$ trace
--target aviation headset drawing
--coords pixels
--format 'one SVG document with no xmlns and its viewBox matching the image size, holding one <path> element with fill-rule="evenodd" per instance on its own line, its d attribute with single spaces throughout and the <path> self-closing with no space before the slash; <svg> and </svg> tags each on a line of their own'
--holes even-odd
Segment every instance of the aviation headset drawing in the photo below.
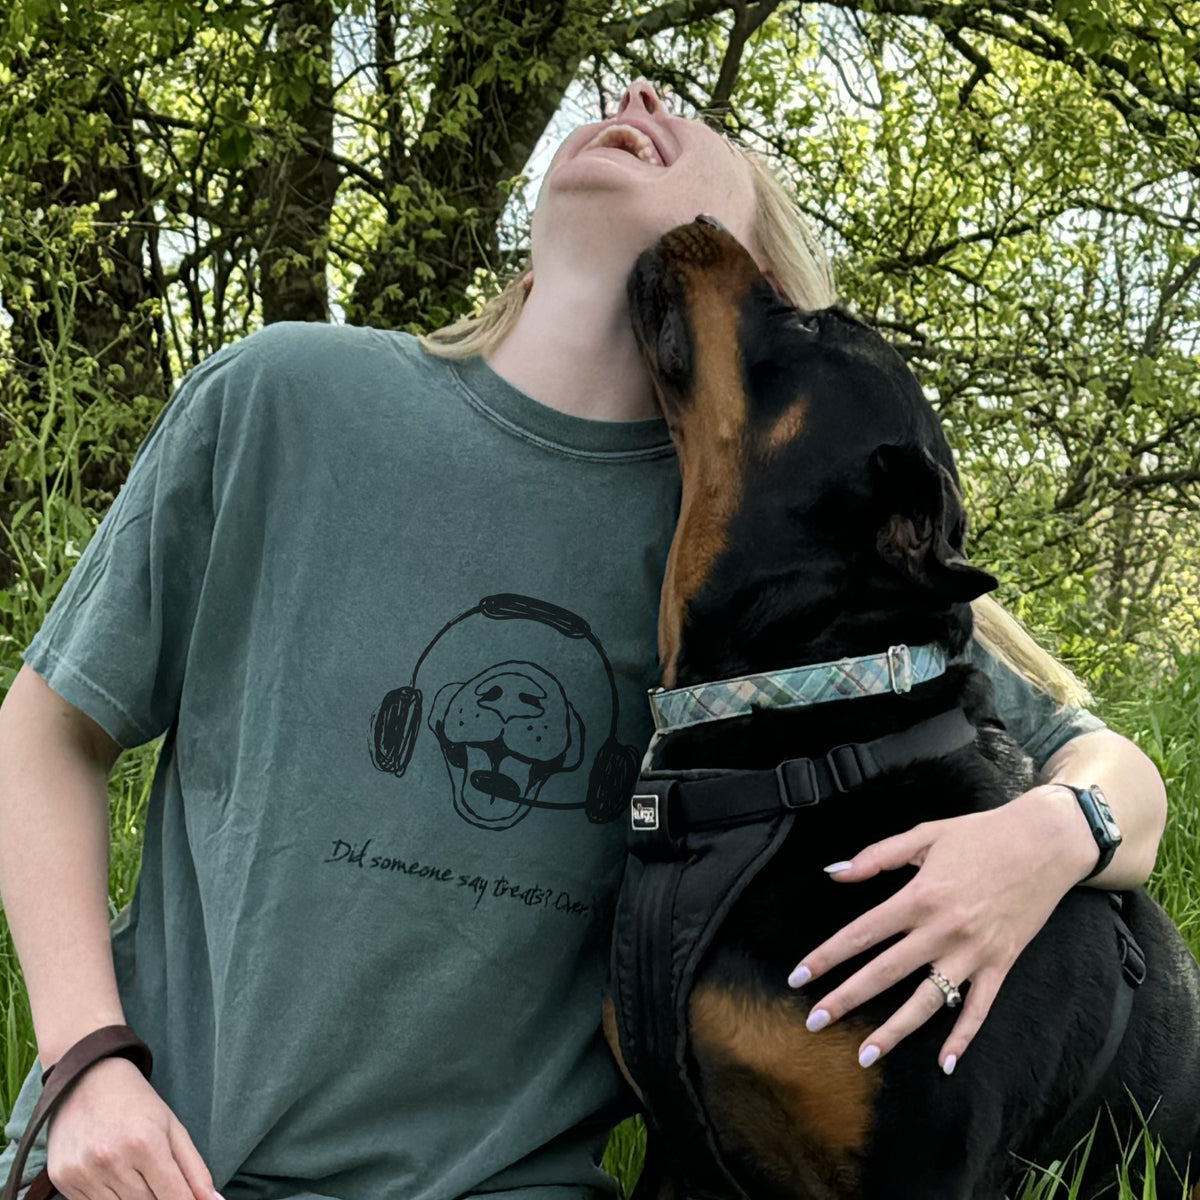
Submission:
<svg viewBox="0 0 1200 1200">
<path fill-rule="evenodd" d="M 584 809 L 589 821 L 606 824 L 624 813 L 637 776 L 640 756 L 637 750 L 616 740 L 619 706 L 615 676 L 607 654 L 585 620 L 560 606 L 520 594 L 502 593 L 486 597 L 445 624 L 420 654 L 408 685 L 388 692 L 371 720 L 371 760 L 378 769 L 402 778 L 410 763 L 426 705 L 417 681 L 423 663 L 448 630 L 477 615 L 496 621 L 525 620 L 543 624 L 569 640 L 589 642 L 602 663 L 609 686 L 611 715 L 608 732 L 591 765 L 585 801 L 564 803 L 539 799 L 544 783 L 553 776 L 578 769 L 585 759 L 587 738 L 585 724 L 560 680 L 542 664 L 515 659 L 493 662 L 467 680 L 451 680 L 439 688 L 429 709 L 427 724 L 437 737 L 451 780 L 455 812 L 479 829 L 509 829 L 535 809 Z"/>
</svg>

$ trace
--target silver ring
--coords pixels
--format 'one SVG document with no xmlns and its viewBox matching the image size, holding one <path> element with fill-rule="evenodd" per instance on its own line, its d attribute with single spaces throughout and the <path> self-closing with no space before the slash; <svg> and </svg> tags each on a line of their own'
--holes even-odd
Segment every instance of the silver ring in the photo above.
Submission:
<svg viewBox="0 0 1200 1200">
<path fill-rule="evenodd" d="M 929 978 L 941 992 L 944 998 L 945 1006 L 949 1008 L 956 1008 L 961 1005 L 962 998 L 958 987 L 939 971 L 931 966 L 929 974 Z"/>
</svg>

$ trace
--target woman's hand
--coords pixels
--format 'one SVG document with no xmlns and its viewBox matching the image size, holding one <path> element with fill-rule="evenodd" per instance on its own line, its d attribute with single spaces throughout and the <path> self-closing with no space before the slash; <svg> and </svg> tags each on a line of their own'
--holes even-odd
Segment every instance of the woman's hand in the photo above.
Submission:
<svg viewBox="0 0 1200 1200">
<path fill-rule="evenodd" d="M 67 1200 L 219 1200 L 209 1171 L 182 1125 L 131 1061 L 110 1057 L 89 1068 L 62 1102 L 49 1125 L 48 1168 L 51 1180 Z"/>
<path fill-rule="evenodd" d="M 861 916 L 804 957 L 788 980 L 797 987 L 895 935 L 905 935 L 812 1006 L 807 1028 L 817 1031 L 914 972 L 932 965 L 958 987 L 970 981 L 959 1018 L 939 1053 L 938 1062 L 948 1075 L 982 1024 L 1009 969 L 1067 891 L 1093 869 L 1098 851 L 1071 792 L 1056 784 L 1042 784 L 995 810 L 922 824 L 903 834 L 869 845 L 851 860 L 825 868 L 836 882 L 849 885 L 905 865 L 918 866 L 917 875 L 894 896 Z M 942 1008 L 946 997 L 928 978 L 893 1016 L 868 1036 L 860 1046 L 859 1062 L 867 1067 Z"/>
</svg>

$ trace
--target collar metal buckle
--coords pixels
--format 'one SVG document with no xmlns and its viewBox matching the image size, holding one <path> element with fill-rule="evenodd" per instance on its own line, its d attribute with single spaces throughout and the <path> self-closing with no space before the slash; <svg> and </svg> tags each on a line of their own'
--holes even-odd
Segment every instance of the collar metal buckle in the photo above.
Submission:
<svg viewBox="0 0 1200 1200">
<path fill-rule="evenodd" d="M 890 687 L 894 693 L 901 694 L 911 691 L 912 685 L 912 660 L 908 646 L 904 644 L 889 647 L 887 654 Z"/>
</svg>

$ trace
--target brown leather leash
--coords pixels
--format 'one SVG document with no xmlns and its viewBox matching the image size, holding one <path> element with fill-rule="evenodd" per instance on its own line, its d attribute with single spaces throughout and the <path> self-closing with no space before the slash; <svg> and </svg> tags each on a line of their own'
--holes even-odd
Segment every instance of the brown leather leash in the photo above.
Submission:
<svg viewBox="0 0 1200 1200">
<path fill-rule="evenodd" d="M 47 1069 L 43 1076 L 43 1089 L 28 1124 L 17 1145 L 16 1153 L 0 1200 L 16 1200 L 26 1160 L 36 1138 L 67 1092 L 84 1072 L 101 1060 L 112 1057 L 123 1057 L 133 1062 L 148 1080 L 152 1066 L 152 1055 L 150 1050 L 127 1025 L 106 1026 L 87 1035 L 71 1047 L 56 1064 Z M 46 1170 L 42 1170 L 29 1186 L 23 1200 L 48 1200 L 59 1195 Z"/>
</svg>

